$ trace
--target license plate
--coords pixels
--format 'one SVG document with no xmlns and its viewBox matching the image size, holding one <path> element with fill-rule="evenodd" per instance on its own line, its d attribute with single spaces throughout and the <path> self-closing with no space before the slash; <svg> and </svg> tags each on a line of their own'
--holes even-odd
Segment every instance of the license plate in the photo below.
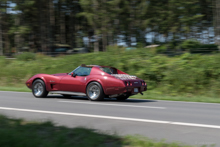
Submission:
<svg viewBox="0 0 220 147">
<path fill-rule="evenodd" d="M 134 88 L 134 92 L 137 93 L 138 92 L 138 88 Z"/>
</svg>

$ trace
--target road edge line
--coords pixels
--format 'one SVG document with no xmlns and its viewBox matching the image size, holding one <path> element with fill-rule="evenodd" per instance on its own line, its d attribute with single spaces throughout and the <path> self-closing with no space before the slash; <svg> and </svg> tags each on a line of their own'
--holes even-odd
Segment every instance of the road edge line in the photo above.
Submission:
<svg viewBox="0 0 220 147">
<path fill-rule="evenodd" d="M 54 114 L 62 115 L 75 116 L 85 117 L 96 118 L 106 119 L 121 120 L 132 121 L 141 122 L 154 123 L 163 124 L 176 125 L 183 126 L 198 127 L 207 128 L 220 129 L 220 126 L 215 125 L 199 124 L 192 123 L 176 122 L 168 121 L 154 120 L 144 119 L 132 118 L 120 117 L 110 116 L 96 115 L 88 114 L 72 113 L 64 112 L 48 111 L 40 110 L 24 109 L 14 108 L 4 107 L 0 107 L 1 110 L 9 110 L 14 111 L 31 112 L 37 113 Z"/>
</svg>

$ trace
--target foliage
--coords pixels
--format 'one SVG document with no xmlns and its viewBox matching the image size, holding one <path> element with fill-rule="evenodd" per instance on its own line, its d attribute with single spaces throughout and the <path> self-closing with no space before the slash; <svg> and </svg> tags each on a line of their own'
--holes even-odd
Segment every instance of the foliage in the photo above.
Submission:
<svg viewBox="0 0 220 147">
<path fill-rule="evenodd" d="M 107 45 L 117 44 L 117 42 L 122 40 L 124 42 L 130 47 L 134 41 L 143 44 L 143 46 L 165 40 L 165 42 L 177 41 L 181 41 L 185 38 L 196 38 L 202 40 L 204 40 L 204 35 L 208 36 L 206 33 L 213 34 L 212 28 L 214 23 L 213 18 L 213 4 L 211 0 L 187 0 L 183 1 L 177 0 L 134 0 L 81 0 L 77 1 L 67 0 L 49 0 L 45 1 L 33 0 L 9 0 L 11 1 L 1 0 L 0 5 L 1 14 L 0 19 L 0 55 L 3 47 L 4 49 L 4 53 L 9 53 L 13 47 L 17 51 L 27 43 L 31 49 L 35 49 L 39 51 L 47 52 L 50 45 L 54 43 L 69 44 L 74 48 L 83 46 L 82 41 L 83 38 L 88 38 L 87 46 L 91 51 L 93 47 L 98 51 L 105 51 Z M 170 49 L 176 49 L 176 44 L 172 42 Z M 214 38 L 210 35 L 205 40 L 209 41 Z M 9 13 L 10 10 L 14 10 L 17 12 Z M 146 35 L 149 39 L 146 39 Z"/>
<path fill-rule="evenodd" d="M 204 44 L 194 39 L 190 39 L 186 40 L 182 41 L 184 42 L 177 41 L 173 41 L 163 44 L 162 44 L 155 49 L 157 49 L 157 53 L 166 53 L 166 51 L 173 51 L 177 50 L 188 51 L 191 53 L 209 53 L 218 51 L 218 46 L 215 44 Z"/>
<path fill-rule="evenodd" d="M 164 53 L 168 50 L 166 49 L 169 49 L 168 45 L 164 44 L 166 45 L 161 45 L 156 48 L 158 54 L 159 53 Z"/>
<path fill-rule="evenodd" d="M 22 53 L 16 56 L 17 59 L 22 61 L 26 61 L 35 60 L 36 59 L 36 55 L 33 53 L 27 52 L 23 52 L 25 53 Z"/>
<path fill-rule="evenodd" d="M 133 146 L 146 147 L 189 147 L 191 146 L 184 145 L 177 143 L 173 143 L 157 142 L 141 136 L 134 136 L 120 137 L 116 135 L 111 135 L 97 131 L 97 130 L 82 128 L 69 128 L 62 126 L 57 126 L 50 122 L 28 122 L 21 119 L 16 119 L 8 118 L 4 116 L 0 116 L 0 147 L 8 147 L 6 146 L 14 147 L 26 147 L 24 146 L 38 147 L 42 146 L 47 147 L 70 147 L 74 146 L 83 147 L 110 147 L 108 146 L 121 147 Z"/>
<path fill-rule="evenodd" d="M 30 28 L 25 26 L 21 26 L 17 27 L 12 27 L 9 31 L 8 33 L 11 35 L 15 34 L 26 35 L 24 34 L 29 34 L 30 32 Z"/>
<path fill-rule="evenodd" d="M 71 71 L 79 65 L 84 64 L 106 65 L 115 67 L 132 75 L 136 75 L 141 78 L 147 81 L 149 91 L 155 89 L 165 94 L 172 95 L 183 93 L 196 94 L 200 94 L 219 97 L 220 91 L 220 54 L 212 55 L 196 55 L 188 53 L 171 58 L 163 55 L 156 55 L 147 49 L 145 48 L 127 51 L 123 48 L 109 47 L 108 52 L 100 53 L 95 53 L 81 54 L 66 56 L 62 56 L 54 58 L 45 56 L 38 54 L 35 60 L 8 60 L 0 57 L 0 65 L 1 67 L 0 76 L 2 80 L 1 84 L 6 82 L 5 86 L 14 84 L 15 83 L 25 83 L 26 80 L 37 73 L 45 73 L 49 74 L 58 73 L 66 73 Z M 16 70 L 16 76 L 13 74 Z"/>
<path fill-rule="evenodd" d="M 215 51 L 218 51 L 218 46 L 215 44 L 203 44 L 196 40 L 186 40 L 179 46 L 183 49 L 188 50 L 192 53 L 207 53 Z"/>
<path fill-rule="evenodd" d="M 189 39 L 191 40 L 185 40 L 181 45 L 182 50 L 183 49 L 187 49 L 198 48 L 199 45 L 200 47 L 200 42 L 196 40 L 193 40 Z"/>
</svg>

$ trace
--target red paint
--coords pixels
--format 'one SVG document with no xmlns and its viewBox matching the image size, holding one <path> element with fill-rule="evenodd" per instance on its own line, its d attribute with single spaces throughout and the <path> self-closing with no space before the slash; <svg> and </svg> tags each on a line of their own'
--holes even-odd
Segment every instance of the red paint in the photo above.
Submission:
<svg viewBox="0 0 220 147">
<path fill-rule="evenodd" d="M 86 76 L 81 76 L 71 77 L 73 76 L 66 74 L 68 73 L 62 73 L 50 75 L 48 74 L 38 74 L 30 78 L 26 83 L 27 87 L 31 89 L 32 89 L 32 85 L 34 81 L 34 80 L 39 79 L 43 80 L 46 86 L 47 91 L 64 91 L 79 92 L 86 93 L 86 88 L 89 83 L 95 81 L 100 83 L 103 89 L 105 94 L 108 95 L 121 94 L 127 92 L 134 94 L 134 88 L 138 88 L 140 93 L 147 90 L 147 86 L 143 80 L 138 78 L 134 79 L 124 80 L 118 79 L 113 76 L 110 74 L 104 72 L 104 71 L 100 70 L 100 67 L 109 67 L 107 66 L 92 66 L 91 70 L 90 75 Z M 129 75 L 115 68 L 118 74 L 122 74 Z M 129 85 L 125 84 L 127 83 L 131 83 Z"/>
</svg>

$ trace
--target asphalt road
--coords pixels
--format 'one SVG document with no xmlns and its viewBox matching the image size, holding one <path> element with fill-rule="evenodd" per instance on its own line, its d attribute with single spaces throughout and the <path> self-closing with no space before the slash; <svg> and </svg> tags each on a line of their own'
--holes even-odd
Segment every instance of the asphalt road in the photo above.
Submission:
<svg viewBox="0 0 220 147">
<path fill-rule="evenodd" d="M 220 104 L 197 103 L 187 102 L 181 102 L 149 100 L 129 99 L 126 101 L 117 101 L 114 99 L 109 99 L 99 102 L 92 102 L 83 97 L 74 97 L 66 99 L 58 95 L 49 95 L 48 98 L 40 99 L 35 98 L 31 93 L 9 92 L 0 92 L 0 113 L 11 117 L 24 118 L 27 120 L 42 121 L 51 120 L 58 125 L 64 125 L 70 127 L 84 127 L 98 129 L 105 132 L 112 133 L 116 133 L 120 135 L 133 135 L 137 134 L 146 136 L 150 138 L 160 140 L 164 139 L 168 142 L 180 142 L 196 146 L 216 144 L 216 147 L 220 146 Z"/>
</svg>

